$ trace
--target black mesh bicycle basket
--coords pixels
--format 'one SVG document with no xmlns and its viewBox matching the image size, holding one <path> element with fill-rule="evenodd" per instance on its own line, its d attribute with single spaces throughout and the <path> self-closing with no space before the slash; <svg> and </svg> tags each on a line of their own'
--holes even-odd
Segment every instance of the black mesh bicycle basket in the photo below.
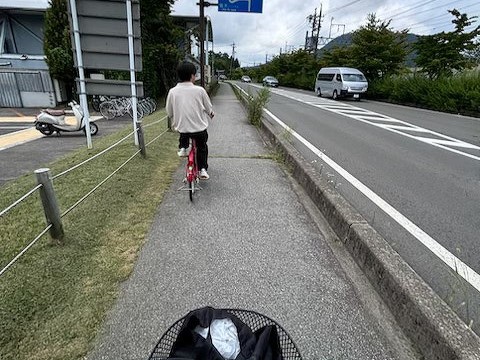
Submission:
<svg viewBox="0 0 480 360">
<path fill-rule="evenodd" d="M 235 316 L 245 323 L 253 332 L 265 326 L 272 325 L 276 327 L 277 331 L 283 360 L 303 360 L 295 343 L 285 329 L 278 323 L 274 320 L 264 315 L 254 311 L 238 309 L 223 309 L 228 313 Z M 166 360 L 169 358 L 172 347 L 183 325 L 187 315 L 186 315 L 175 322 L 161 337 L 151 354 L 148 360 Z"/>
</svg>

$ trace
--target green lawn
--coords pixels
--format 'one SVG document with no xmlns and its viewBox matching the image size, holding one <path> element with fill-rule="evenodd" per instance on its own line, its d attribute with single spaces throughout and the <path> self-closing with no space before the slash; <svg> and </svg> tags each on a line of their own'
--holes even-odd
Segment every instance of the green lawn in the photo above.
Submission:
<svg viewBox="0 0 480 360">
<path fill-rule="evenodd" d="M 63 243 L 57 243 L 45 235 L 14 265 L 0 279 L 0 356 L 1 360 L 44 359 L 81 359 L 89 351 L 108 310 L 112 305 L 117 295 L 120 283 L 130 275 L 139 250 L 144 242 L 155 212 L 171 182 L 172 174 L 179 166 L 179 160 L 176 155 L 177 135 L 167 132 L 147 148 L 147 158 L 136 157 L 91 196 L 63 218 L 65 237 Z M 136 151 L 131 138 L 113 150 L 53 182 L 62 213 L 113 171 Z M 0 268 L 2 268 L 45 227 L 45 220 L 37 193 L 0 219 Z M 130 124 L 122 131 L 100 139 L 94 138 L 94 150 L 80 149 L 49 165 L 54 175 L 101 151 L 129 133 L 131 129 Z M 34 175 L 27 175 L 0 187 L 0 211 L 36 185 Z M 146 143 L 166 129 L 166 120 L 145 129 Z M 165 113 L 161 111 L 153 114 L 144 120 L 144 125 L 163 118 Z"/>
</svg>

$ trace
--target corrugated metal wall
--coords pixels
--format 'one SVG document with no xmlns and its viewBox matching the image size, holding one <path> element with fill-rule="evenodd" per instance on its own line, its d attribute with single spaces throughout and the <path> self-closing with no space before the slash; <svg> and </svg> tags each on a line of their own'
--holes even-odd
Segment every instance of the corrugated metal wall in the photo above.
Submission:
<svg viewBox="0 0 480 360">
<path fill-rule="evenodd" d="M 9 72 L 0 72 L 0 107 L 22 107 L 22 103 L 19 90 L 17 85 L 15 73 Z"/>
<path fill-rule="evenodd" d="M 8 69 L 0 69 L 0 107 L 23 107 L 21 96 L 20 92 L 32 92 L 51 93 L 55 91 L 48 71 L 27 71 Z"/>
</svg>

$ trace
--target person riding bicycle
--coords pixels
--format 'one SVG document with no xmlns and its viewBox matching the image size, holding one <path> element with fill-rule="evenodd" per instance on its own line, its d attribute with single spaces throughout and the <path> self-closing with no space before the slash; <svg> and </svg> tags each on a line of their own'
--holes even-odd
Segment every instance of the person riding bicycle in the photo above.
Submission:
<svg viewBox="0 0 480 360">
<path fill-rule="evenodd" d="M 177 74 L 180 81 L 177 85 L 169 90 L 166 102 L 166 108 L 167 114 L 172 121 L 172 129 L 180 133 L 178 156 L 188 156 L 189 138 L 196 140 L 197 154 L 197 161 L 200 172 L 200 179 L 208 179 L 208 147 L 207 143 L 208 137 L 207 129 L 209 124 L 209 120 L 214 116 L 213 106 L 207 93 L 203 87 L 195 85 L 196 66 L 189 62 L 181 62 L 177 68 Z"/>
</svg>

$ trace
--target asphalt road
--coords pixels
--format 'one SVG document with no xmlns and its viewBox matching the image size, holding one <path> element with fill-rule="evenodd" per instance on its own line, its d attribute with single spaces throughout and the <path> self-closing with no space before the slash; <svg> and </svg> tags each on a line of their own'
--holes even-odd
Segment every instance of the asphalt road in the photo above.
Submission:
<svg viewBox="0 0 480 360">
<path fill-rule="evenodd" d="M 62 132 L 60 136 L 55 135 L 44 137 L 16 146 L 1 150 L 0 153 L 0 187 L 6 182 L 26 174 L 32 174 L 34 170 L 45 166 L 51 162 L 63 157 L 69 151 L 86 146 L 86 139 L 82 130 L 77 132 L 65 133 Z M 93 144 L 99 138 L 105 135 L 110 134 L 132 123 L 132 120 L 127 116 L 113 120 L 100 120 L 96 122 L 99 128 L 98 135 L 92 138 Z M 28 128 L 33 126 L 32 124 L 15 122 L 0 122 L 0 128 L 6 128 L 0 134 L 3 135 L 9 133 L 22 130 L 13 128 L 23 126 Z"/>
<path fill-rule="evenodd" d="M 335 102 L 329 99 L 318 98 L 311 92 L 281 88 L 273 90 L 267 109 L 369 189 L 375 195 L 394 209 L 394 214 L 387 215 L 385 206 L 380 205 L 370 193 L 366 195 L 358 190 L 358 184 L 349 181 L 321 159 L 294 137 L 287 135 L 303 156 L 314 164 L 322 175 L 328 177 L 334 187 L 345 196 L 412 267 L 468 324 L 471 320 L 474 331 L 480 334 L 480 292 L 471 285 L 476 280 L 471 278 L 466 282 L 441 260 L 432 250 L 431 245 L 424 245 L 421 241 L 432 239 L 442 245 L 446 251 L 440 251 L 441 256 L 455 256 L 471 268 L 475 275 L 480 273 L 480 260 L 478 253 L 480 222 L 480 119 L 370 101 L 357 102 L 345 100 Z M 411 222 L 420 230 L 412 234 Z M 259 86 L 242 84 L 243 88 Z"/>
<path fill-rule="evenodd" d="M 0 136 L 3 135 L 22 130 L 28 129 L 34 126 L 31 124 L 33 123 L 21 122 L 19 123 L 0 123 Z"/>
</svg>

